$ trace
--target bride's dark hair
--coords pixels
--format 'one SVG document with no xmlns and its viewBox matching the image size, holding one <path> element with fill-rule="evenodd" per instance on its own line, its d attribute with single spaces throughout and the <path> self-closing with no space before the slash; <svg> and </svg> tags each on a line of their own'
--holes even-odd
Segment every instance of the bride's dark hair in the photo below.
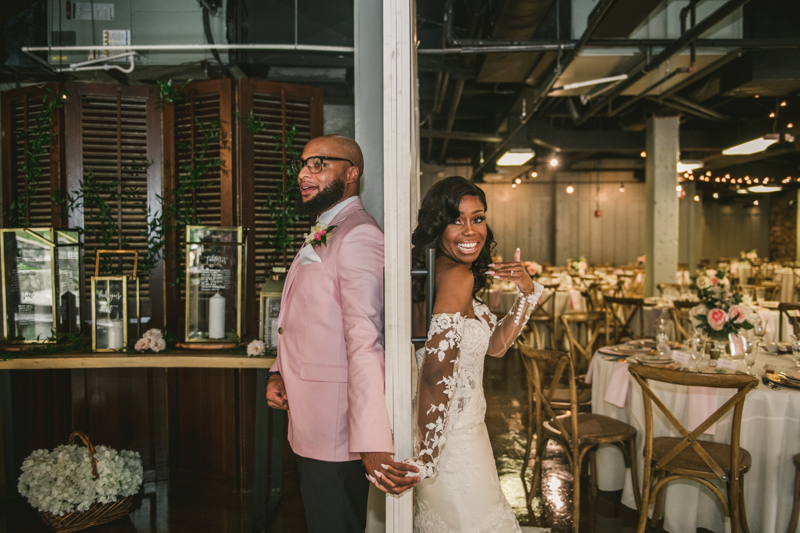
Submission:
<svg viewBox="0 0 800 533">
<path fill-rule="evenodd" d="M 460 202 L 463 196 L 475 196 L 481 201 L 485 211 L 487 206 L 485 194 L 479 187 L 460 176 L 451 176 L 433 185 L 428 191 L 423 199 L 418 215 L 418 224 L 412 235 L 412 268 L 425 268 L 425 249 L 432 247 L 438 250 L 440 237 L 449 224 L 458 219 L 460 215 Z M 479 291 L 486 286 L 488 278 L 487 273 L 495 244 L 492 230 L 486 223 L 487 232 L 486 239 L 478 257 L 471 265 L 474 281 L 472 294 L 475 299 Z M 420 302 L 425 300 L 425 277 L 415 275 L 412 279 L 412 302 Z"/>
</svg>

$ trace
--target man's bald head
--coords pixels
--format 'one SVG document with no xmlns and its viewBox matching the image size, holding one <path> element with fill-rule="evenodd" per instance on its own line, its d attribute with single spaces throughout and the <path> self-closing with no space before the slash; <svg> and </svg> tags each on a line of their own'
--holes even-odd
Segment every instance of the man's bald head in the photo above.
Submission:
<svg viewBox="0 0 800 533">
<path fill-rule="evenodd" d="M 311 139 L 304 149 L 304 157 L 315 156 L 341 157 L 350 160 L 358 169 L 359 179 L 363 173 L 364 167 L 364 161 L 362 152 L 360 146 L 353 139 L 338 135 L 325 135 Z"/>
</svg>

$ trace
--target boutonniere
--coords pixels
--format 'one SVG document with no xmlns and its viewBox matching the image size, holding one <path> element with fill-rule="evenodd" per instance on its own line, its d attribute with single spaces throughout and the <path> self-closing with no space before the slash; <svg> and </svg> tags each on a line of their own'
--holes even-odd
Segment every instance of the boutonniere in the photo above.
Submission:
<svg viewBox="0 0 800 533">
<path fill-rule="evenodd" d="M 315 247 L 327 244 L 327 240 L 332 230 L 338 226 L 334 225 L 328 226 L 318 223 L 311 228 L 311 232 L 304 235 L 304 244 L 309 244 L 313 247 Z"/>
</svg>

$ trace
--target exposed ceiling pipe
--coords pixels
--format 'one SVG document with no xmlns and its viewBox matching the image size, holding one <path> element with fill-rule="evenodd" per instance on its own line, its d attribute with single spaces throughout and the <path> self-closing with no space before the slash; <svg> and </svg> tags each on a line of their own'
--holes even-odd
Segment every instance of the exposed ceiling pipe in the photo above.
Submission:
<svg viewBox="0 0 800 533">
<path fill-rule="evenodd" d="M 517 127 L 507 135 L 505 139 L 497 145 L 491 155 L 479 164 L 472 176 L 479 174 L 490 164 L 494 164 L 496 158 L 499 154 L 524 127 L 546 99 L 548 94 L 560 76 L 573 60 L 577 57 L 609 10 L 617 0 L 602 0 L 593 11 L 594 17 L 588 20 L 587 27 L 576 45 L 575 49 L 571 51 L 563 58 L 559 58 L 555 67 L 549 76 L 537 87 L 533 100 L 530 105 L 530 109 Z"/>
<path fill-rule="evenodd" d="M 135 67 L 135 57 L 139 55 L 138 52 L 127 52 L 122 54 L 90 60 L 84 62 L 74 63 L 68 67 L 52 69 L 57 72 L 77 72 L 97 70 L 102 70 L 106 71 L 113 70 L 118 70 L 127 74 L 132 72 Z M 130 66 L 126 67 L 107 63 L 119 59 L 128 58 Z"/>
<path fill-rule="evenodd" d="M 570 51 L 576 49 L 578 41 L 571 40 L 565 41 L 543 40 L 535 41 L 482 41 L 490 44 L 479 46 L 462 46 L 442 48 L 426 48 L 418 49 L 418 55 L 455 55 L 538 52 Z M 694 41 L 697 48 L 711 49 L 718 48 L 771 49 L 794 49 L 800 47 L 800 39 L 746 39 L 698 39 Z M 662 48 L 672 45 L 675 41 L 670 39 L 602 39 L 588 41 L 585 48 L 633 48 L 637 49 Z"/>
<path fill-rule="evenodd" d="M 669 106 L 670 102 L 678 104 L 706 115 L 713 120 L 722 121 L 729 121 L 733 119 L 729 116 L 699 104 L 691 100 L 675 95 L 674 95 L 664 100 Z"/>
<path fill-rule="evenodd" d="M 634 73 L 626 80 L 617 85 L 614 89 L 600 99 L 585 112 L 581 116 L 575 124 L 580 125 L 606 106 L 611 100 L 636 83 L 649 73 L 654 70 L 688 45 L 696 40 L 723 19 L 728 16 L 750 0 L 730 0 L 690 29 L 665 49 L 648 64 L 644 65 L 641 69 Z"/>
<path fill-rule="evenodd" d="M 445 130 L 448 133 L 452 128 L 455 120 L 458 107 L 463 90 L 465 80 L 461 79 L 456 82 L 455 89 L 450 110 L 448 114 Z M 439 160 L 440 165 L 444 163 L 447 149 L 449 142 L 449 138 L 444 138 L 442 144 Z"/>
<path fill-rule="evenodd" d="M 181 44 L 177 45 L 118 45 L 114 46 L 106 45 L 76 46 L 47 46 L 21 47 L 21 51 L 25 53 L 36 52 L 63 51 L 118 51 L 122 52 L 133 51 L 145 52 L 150 51 L 195 51 L 226 50 L 255 50 L 278 51 L 305 51 L 316 52 L 349 53 L 354 52 L 354 47 L 342 47 L 332 46 L 288 44 L 290 45 L 270 44 Z"/>
</svg>

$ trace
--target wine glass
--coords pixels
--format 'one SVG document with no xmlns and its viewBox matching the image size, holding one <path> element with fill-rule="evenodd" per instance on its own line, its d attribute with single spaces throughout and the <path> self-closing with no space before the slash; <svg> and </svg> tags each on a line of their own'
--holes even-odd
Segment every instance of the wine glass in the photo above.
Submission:
<svg viewBox="0 0 800 533">
<path fill-rule="evenodd" d="M 754 342 L 752 339 L 743 338 L 744 348 L 744 357 L 743 359 L 748 368 L 747 374 L 753 376 L 757 376 L 752 372 L 752 368 L 756 361 L 756 357 L 760 347 L 760 343 L 758 341 Z"/>
<path fill-rule="evenodd" d="M 792 358 L 796 365 L 799 370 L 800 368 L 800 335 L 794 335 L 790 335 L 792 349 Z"/>
<path fill-rule="evenodd" d="M 754 325 L 753 334 L 757 338 L 759 345 L 763 344 L 764 337 L 766 333 L 766 326 L 763 319 L 756 312 L 753 327 Z"/>
</svg>

